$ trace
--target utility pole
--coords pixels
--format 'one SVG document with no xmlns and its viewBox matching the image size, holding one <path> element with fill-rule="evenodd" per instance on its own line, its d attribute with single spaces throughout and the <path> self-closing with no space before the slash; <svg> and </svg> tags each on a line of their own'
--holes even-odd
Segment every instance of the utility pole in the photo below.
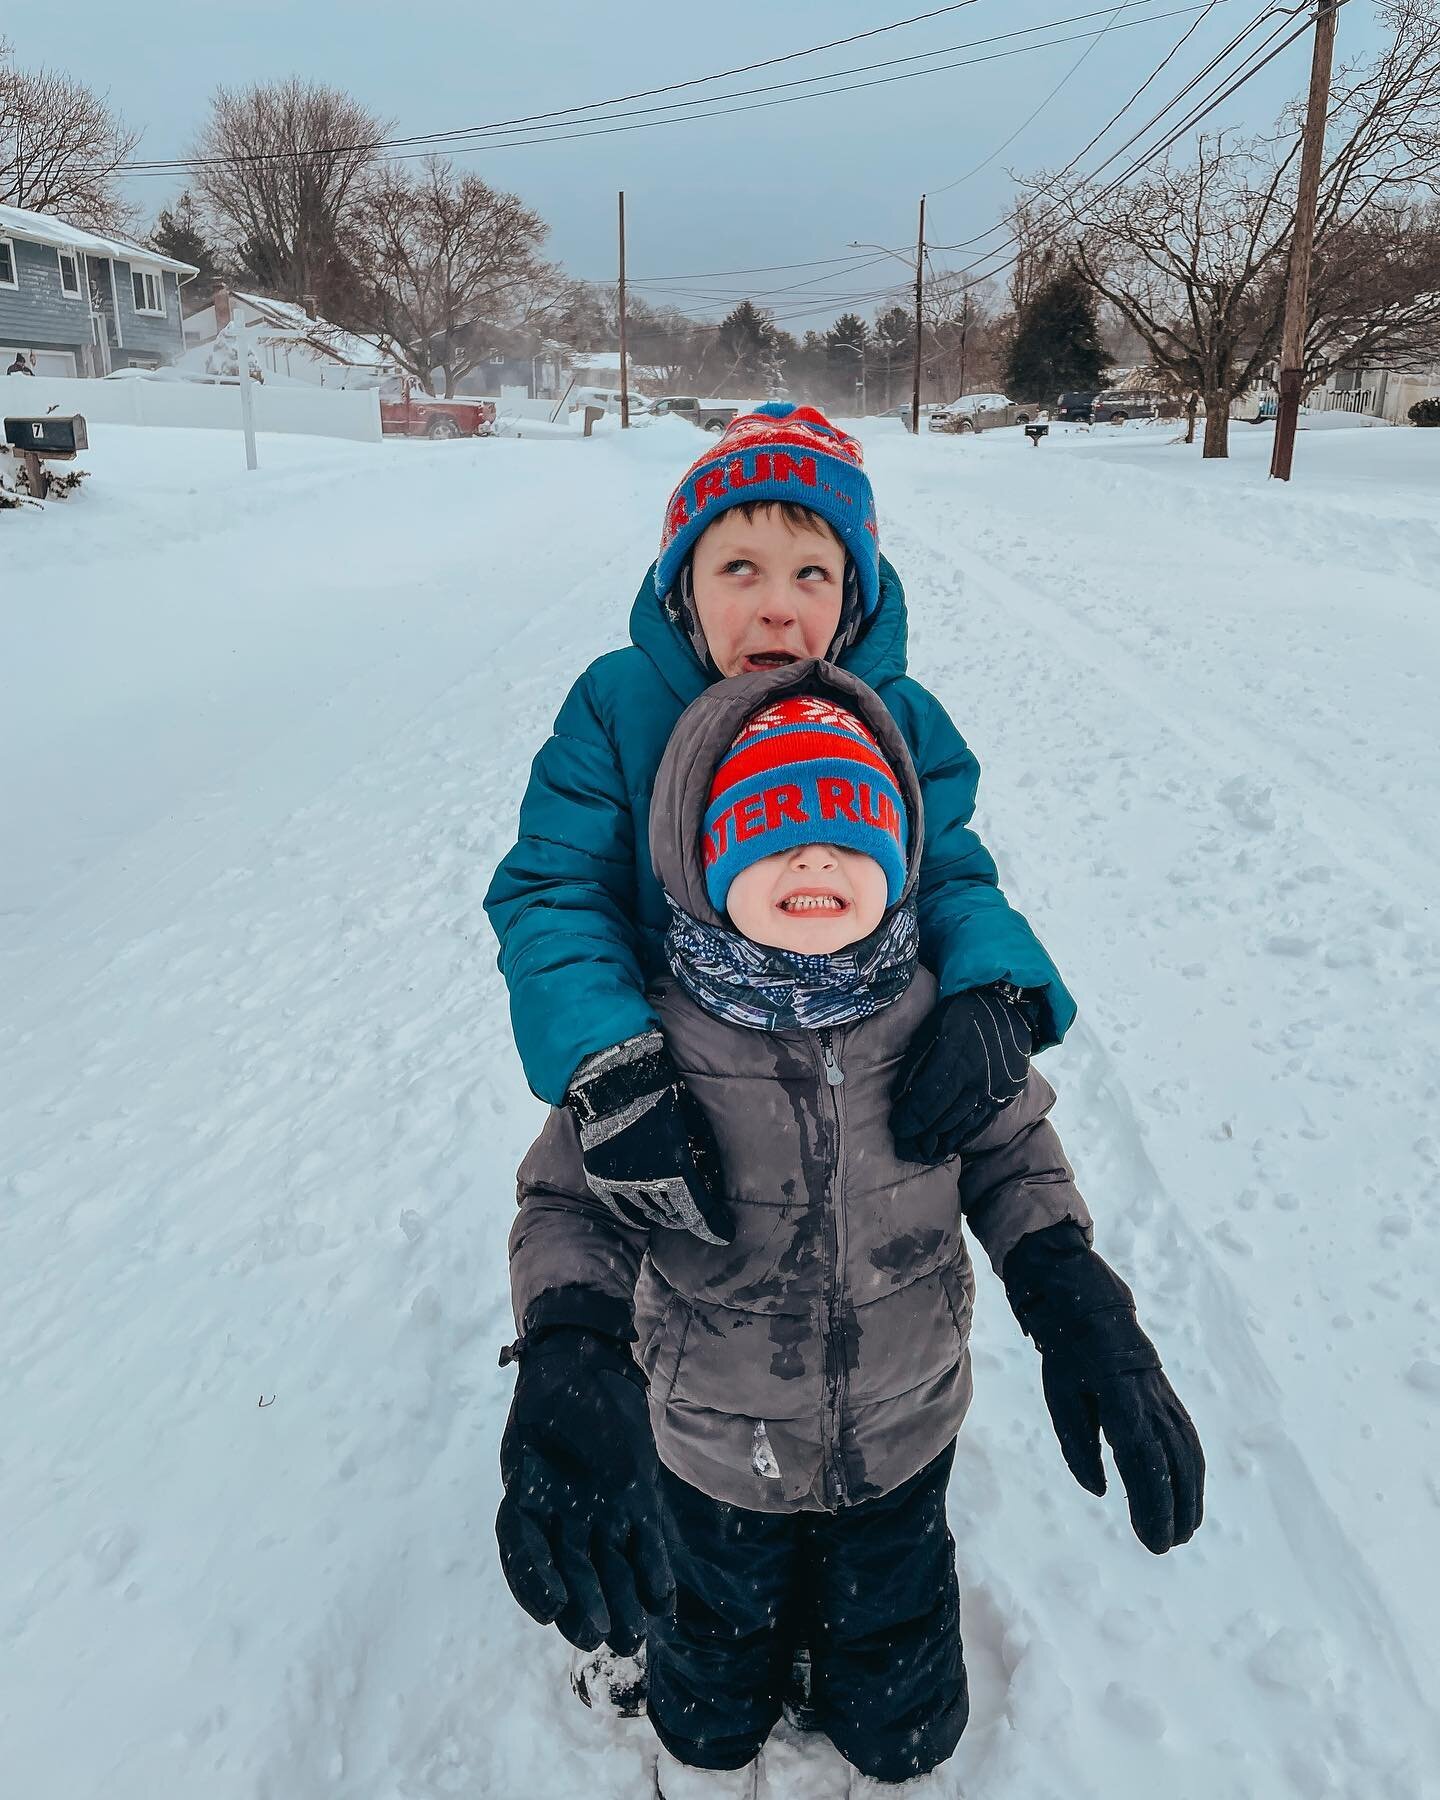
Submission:
<svg viewBox="0 0 1440 1800">
<path fill-rule="evenodd" d="M 1279 399 L 1270 475 L 1275 479 L 1290 480 L 1302 385 L 1318 189 L 1323 157 L 1339 0 L 1319 0 L 1300 170 L 1296 216 L 1288 271 L 1279 383 Z"/>
<path fill-rule="evenodd" d="M 627 344 L 625 194 L 619 191 L 619 343 L 620 365 L 621 429 L 628 429 L 630 424 Z"/>
<path fill-rule="evenodd" d="M 915 335 L 911 427 L 912 434 L 918 436 L 919 428 L 923 333 L 923 279 L 925 236 L 925 210 L 926 198 L 923 193 L 920 200 L 915 276 L 915 314 L 914 325 Z"/>
</svg>

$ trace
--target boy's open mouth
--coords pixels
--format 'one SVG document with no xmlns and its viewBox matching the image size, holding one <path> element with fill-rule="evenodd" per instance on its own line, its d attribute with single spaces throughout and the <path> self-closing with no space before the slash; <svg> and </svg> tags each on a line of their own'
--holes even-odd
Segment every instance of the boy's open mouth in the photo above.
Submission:
<svg viewBox="0 0 1440 1800">
<path fill-rule="evenodd" d="M 790 915 L 811 915 L 822 914 L 834 916 L 848 911 L 848 902 L 833 893 L 825 892 L 799 892 L 787 896 L 778 903 L 778 910 Z"/>
<path fill-rule="evenodd" d="M 742 672 L 756 672 L 775 669 L 795 663 L 798 659 L 795 654 L 782 650 L 773 650 L 746 654 L 742 660 Z"/>
</svg>

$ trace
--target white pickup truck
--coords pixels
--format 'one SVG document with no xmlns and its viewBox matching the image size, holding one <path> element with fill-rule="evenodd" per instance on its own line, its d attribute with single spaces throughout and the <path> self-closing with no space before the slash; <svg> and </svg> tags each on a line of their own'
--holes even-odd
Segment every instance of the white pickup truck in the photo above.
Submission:
<svg viewBox="0 0 1440 1800">
<path fill-rule="evenodd" d="M 664 396 L 651 402 L 652 417 L 662 417 L 672 415 L 686 420 L 703 430 L 715 434 L 721 433 L 736 416 L 744 409 L 741 402 L 718 399 L 702 399 L 692 396 Z"/>
</svg>

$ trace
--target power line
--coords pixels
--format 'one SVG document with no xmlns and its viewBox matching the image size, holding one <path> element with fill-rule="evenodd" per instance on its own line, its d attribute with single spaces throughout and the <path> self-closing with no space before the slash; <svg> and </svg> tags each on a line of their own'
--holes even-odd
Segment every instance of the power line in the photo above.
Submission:
<svg viewBox="0 0 1440 1800">
<path fill-rule="evenodd" d="M 1226 0 L 1210 0 L 1199 17 L 1186 30 L 1140 85 L 1131 94 L 1123 104 L 1056 176 L 1052 177 L 1050 186 L 1064 178 L 1089 151 L 1124 115 L 1153 83 L 1179 52 L 1187 41 L 1203 24 L 1206 17 L 1220 4 L 1226 3 Z M 647 285 L 657 289 L 665 288 L 669 284 L 678 284 L 686 281 L 743 276 L 758 273 L 785 272 L 796 269 L 828 267 L 836 265 L 849 265 L 853 270 L 873 265 L 870 260 L 853 257 L 829 258 L 791 264 L 763 266 L 728 270 L 700 272 L 678 275 L 631 278 L 632 285 Z M 1168 103 L 1167 107 L 1161 109 L 1136 136 L 1140 136 L 1172 107 L 1216 66 L 1217 62 L 1223 60 L 1266 15 L 1274 9 L 1275 0 L 1271 0 L 1271 4 L 1219 53 Z M 966 248 L 1005 228 L 1002 222 L 975 238 L 953 245 L 934 246 L 939 250 Z M 720 302 L 733 298 L 739 299 L 747 296 L 736 294 L 716 294 L 715 299 Z M 1014 139 L 1016 133 L 996 150 L 988 160 L 993 161 L 995 155 L 1000 154 Z M 968 174 L 934 192 L 942 192 L 968 178 Z M 1031 117 L 1035 117 L 1060 88 L 1056 88 Z M 667 290 L 684 295 L 686 290 L 677 285 L 673 285 Z M 1094 45 L 1105 32 L 1093 37 L 1089 48 L 1093 49 Z M 1112 23 L 1119 9 L 1112 9 L 1110 15 Z M 899 249 L 892 249 L 888 254 L 901 255 Z M 1070 71 L 1071 76 L 1078 67 L 1078 63 Z M 935 273 L 932 263 L 931 270 L 933 280 Z M 1128 142 L 1133 143 L 1137 139 L 1133 137 Z M 1121 146 L 1121 154 L 1127 146 Z M 929 262 L 929 252 L 927 248 L 927 262 Z M 979 172 L 977 168 L 969 173 Z M 691 297 L 701 297 L 692 293 Z"/>
<path fill-rule="evenodd" d="M 978 0 L 955 0 L 949 4 L 897 21 L 791 52 L 702 76 L 540 114 L 519 116 L 480 127 L 462 127 L 400 139 L 386 140 L 372 147 L 377 148 L 439 140 L 479 130 L 500 130 L 556 118 L 577 112 L 588 112 L 720 80 L 774 66 L 899 30 L 976 4 Z M 118 171 L 127 173 L 198 166 L 188 159 L 144 160 L 118 165 Z M 223 158 L 201 159 L 204 163 L 262 159 L 257 158 Z M 368 147 L 363 145 L 333 146 L 332 150 L 354 150 Z M 283 157 L 294 152 L 268 153 Z"/>
<path fill-rule="evenodd" d="M 977 66 L 1079 41 L 1089 34 L 1081 33 L 1051 38 L 978 57 L 963 58 L 900 74 L 826 88 L 766 101 L 753 101 L 746 105 L 697 110 L 709 102 L 702 100 L 679 116 L 522 139 L 486 139 L 481 143 L 454 146 L 454 154 L 466 154 L 478 149 L 501 149 L 570 142 L 599 136 L 614 135 L 786 106 L 918 79 L 944 72 Z M 1148 15 L 1115 28 L 1125 30 L 1204 10 L 1197 4 Z M 413 155 L 401 155 L 386 160 L 401 161 L 415 160 Z M 974 40 L 975 43 L 994 42 L 999 38 Z M 1131 4 L 1142 4 L 1146 0 L 1127 0 Z M 1006 38 L 1020 33 L 997 34 Z"/>
<path fill-rule="evenodd" d="M 1090 182 L 1118 160 L 1236 51 L 1250 35 L 1279 10 L 1279 0 L 1268 0 L 1268 4 L 1220 50 L 1212 55 L 1205 65 L 1145 122 L 1083 179 Z M 973 247 L 1001 231 L 1005 232 L 1004 241 L 980 253 L 976 262 L 958 271 L 947 271 L 965 276 L 988 257 L 1002 255 L 1010 244 L 1019 247 L 1019 238 L 1004 219 L 971 238 L 937 248 L 951 251 Z M 1065 167 L 1047 181 L 1037 193 L 1040 198 L 1054 190 L 1116 120 L 1112 119 Z M 1064 210 L 1071 196 L 1067 196 L 1043 212 L 1033 224 L 1031 229 L 1039 229 Z M 1014 266 L 1018 256 L 1000 268 L 988 271 L 977 279 L 990 279 Z M 1108 192 L 1144 164 L 1143 156 L 1114 183 Z M 1284 20 L 1258 47 L 1262 50 L 1286 27 Z M 1123 114 L 1154 77 L 1154 72 L 1115 118 Z M 1187 120 L 1183 120 L 1175 130 L 1176 137 L 1187 128 Z"/>
<path fill-rule="evenodd" d="M 1092 172 L 1088 179 L 1092 179 L 1116 161 L 1234 53 L 1245 40 L 1278 10 L 1277 0 L 1272 1 L 1246 25 L 1136 131 Z M 1069 162 L 1041 190 L 1041 194 L 1051 190 L 1066 176 L 1152 85 L 1222 0 L 1211 0 L 1201 13 L 1120 107 Z M 775 321 L 804 316 L 823 306 L 863 304 L 870 300 L 892 298 L 899 292 L 902 284 L 895 283 L 882 288 L 858 292 L 816 294 L 808 297 L 804 306 L 790 306 L 782 313 L 770 308 Z M 1194 109 L 1169 134 L 1166 139 L 1133 162 L 1106 191 L 1111 191 L 1166 148 L 1187 129 L 1224 100 L 1263 66 L 1263 61 L 1227 89 L 1201 103 L 1203 110 Z M 771 290 L 756 290 L 748 294 L 690 291 L 690 296 L 712 306 L 746 298 L 758 303 L 790 293 L 797 288 L 817 284 L 828 277 L 822 275 L 814 278 L 814 283 L 802 282 Z M 848 265 L 838 272 L 857 273 L 883 259 L 856 260 L 850 259 L 823 259 L 812 266 L 833 269 L 834 262 L 843 261 Z M 1004 228 L 1003 222 L 977 237 L 957 245 L 934 246 L 937 250 L 963 248 L 978 242 Z M 978 279 L 1005 273 L 1019 257 L 1015 257 Z M 1063 209 L 1065 202 L 1061 201 L 1042 216 L 1042 225 Z M 702 305 L 689 308 L 675 308 L 685 316 L 693 316 L 707 309 Z M 1259 47 L 1263 51 L 1286 26 L 1286 19 Z M 981 256 L 981 263 L 988 256 L 1002 255 L 1007 245 L 1001 244 Z M 677 277 L 669 291 L 684 296 L 687 292 L 677 284 L 685 277 Z M 771 271 L 764 270 L 715 272 L 721 275 Z M 653 278 L 653 286 L 664 291 L 660 278 Z M 1093 36 L 1090 48 L 1103 36 L 1103 32 Z M 1112 23 L 1116 15 L 1115 9 L 1111 9 Z M 811 265 L 797 264 L 792 267 L 803 268 Z M 1017 243 L 1012 234 L 1008 242 Z M 785 264 L 776 268 L 785 272 Z"/>
<path fill-rule="evenodd" d="M 1022 37 L 1103 16 L 1105 6 L 1095 11 L 1069 16 L 980 38 L 855 66 L 722 94 L 704 95 L 655 107 L 634 108 L 622 113 L 608 113 L 603 110 L 608 102 L 563 110 L 569 113 L 595 113 L 595 118 L 563 118 L 559 115 L 538 115 L 539 119 L 560 118 L 562 126 L 605 123 L 614 118 L 627 118 L 710 105 L 722 100 L 747 98 L 856 74 L 864 74 L 913 62 L 928 61 L 951 52 Z M 462 128 L 421 138 L 391 140 L 394 147 L 441 138 L 457 139 L 513 129 L 499 124 Z M 1157 0 L 1120 0 L 1119 11 L 1155 4 Z M 513 130 L 547 130 L 544 125 L 515 124 Z"/>
<path fill-rule="evenodd" d="M 935 194 L 947 192 L 965 183 L 994 163 L 997 158 L 1018 139 L 1029 126 L 1054 100 L 1088 59 L 1124 8 L 1117 7 L 1102 30 L 1092 37 L 1084 50 L 1061 79 L 1002 143 L 983 160 L 952 181 L 932 190 L 927 189 L 927 198 L 933 199 Z M 1206 9 L 1206 14 L 1221 0 L 1212 0 L 1212 5 Z M 1205 15 L 1190 28 L 1196 29 Z"/>
<path fill-rule="evenodd" d="M 568 142 L 773 108 L 898 83 L 1079 41 L 1090 33 L 1051 38 L 978 57 L 966 58 L 865 81 L 853 82 L 740 106 L 715 107 L 714 101 L 833 80 L 839 76 L 947 54 L 952 50 L 1000 42 L 1096 17 L 1111 9 L 1103 9 L 913 55 L 726 95 L 709 95 L 636 112 L 670 112 L 677 115 L 625 124 L 602 123 L 602 119 L 634 119 L 635 112 L 601 114 L 594 119 L 561 119 L 561 129 L 529 137 L 490 137 L 481 134 L 528 129 L 523 123 L 482 125 L 421 138 L 388 139 L 369 144 L 327 146 L 322 150 L 257 152 L 228 157 L 183 159 L 122 165 L 119 171 L 140 179 L 210 166 L 300 160 L 309 155 L 367 150 L 377 151 L 428 141 L 433 149 L 387 157 L 392 162 L 415 160 L 432 153 L 439 138 L 480 137 L 480 142 L 450 143 L 446 146 L 456 156 L 482 150 Z M 1150 14 L 1114 27 L 1122 31 L 1204 9 L 1198 4 Z M 1154 0 L 1122 0 L 1126 7 L 1154 4 Z M 592 110 L 605 103 L 592 103 L 592 107 L 563 109 L 568 112 Z M 595 125 L 597 129 L 563 129 Z"/>
<path fill-rule="evenodd" d="M 1090 173 L 1087 179 L 1092 179 L 1120 157 L 1227 59 L 1269 17 L 1279 9 L 1279 0 L 1269 0 L 1262 10 L 1220 50 L 1135 132 Z M 1050 191 L 1065 178 L 1148 88 L 1203 22 L 1203 14 L 1177 42 L 1141 85 L 1073 158 L 1044 185 L 1040 194 Z M 949 251 L 970 248 L 1006 228 L 1003 220 L 970 238 L 935 246 L 938 251 Z M 987 254 L 996 254 L 998 246 Z"/>
<path fill-rule="evenodd" d="M 1095 201 L 1104 200 L 1142 168 L 1169 149 L 1183 135 L 1215 110 L 1311 29 L 1308 18 L 1267 55 L 1230 81 L 1230 85 L 1203 102 L 1153 146 L 1095 196 Z M 1015 266 L 1023 251 L 1018 252 L 997 268 L 987 271 L 978 279 L 983 280 L 996 278 Z M 1272 42 L 1277 33 L 1272 32 L 1252 56 Z M 1336 0 L 1337 10 L 1350 0 Z M 1287 13 L 1287 21 L 1295 14 Z"/>
</svg>

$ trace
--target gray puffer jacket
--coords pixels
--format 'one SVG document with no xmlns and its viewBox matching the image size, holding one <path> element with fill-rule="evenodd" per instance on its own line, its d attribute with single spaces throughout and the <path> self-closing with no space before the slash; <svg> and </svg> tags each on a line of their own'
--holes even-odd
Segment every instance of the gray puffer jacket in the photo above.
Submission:
<svg viewBox="0 0 1440 1800">
<path fill-rule="evenodd" d="M 631 1305 L 659 1456 L 676 1475 L 716 1499 L 761 1512 L 830 1511 L 887 1493 L 925 1466 L 958 1431 L 973 1391 L 968 1343 L 975 1286 L 961 1215 L 998 1269 L 1021 1237 L 1065 1219 L 1091 1223 L 1047 1113 L 1055 1096 L 1038 1073 L 963 1156 L 933 1167 L 899 1161 L 889 1132 L 890 1093 L 904 1048 L 937 999 L 935 979 L 922 967 L 902 997 L 867 1020 L 829 1032 L 759 1032 L 711 1016 L 668 979 L 650 989 L 669 1050 L 716 1131 L 737 1229 L 733 1244 L 715 1247 L 685 1232 L 627 1230 L 588 1192 L 573 1115 L 555 1108 L 519 1171 L 519 1214 L 510 1237 L 512 1297 L 517 1325 L 542 1293 L 580 1286 Z M 700 826 L 714 769 L 746 718 L 773 697 L 820 684 L 867 721 L 902 783 L 911 822 L 909 895 L 919 866 L 923 827 L 919 787 L 904 741 L 875 693 L 830 664 L 804 664 L 715 684 L 678 721 L 659 772 L 651 813 L 651 851 L 658 879 L 681 907 L 708 924 L 726 924 L 708 902 L 700 859 Z M 839 1086 L 827 1080 L 826 1049 L 845 1075 Z"/>
</svg>

